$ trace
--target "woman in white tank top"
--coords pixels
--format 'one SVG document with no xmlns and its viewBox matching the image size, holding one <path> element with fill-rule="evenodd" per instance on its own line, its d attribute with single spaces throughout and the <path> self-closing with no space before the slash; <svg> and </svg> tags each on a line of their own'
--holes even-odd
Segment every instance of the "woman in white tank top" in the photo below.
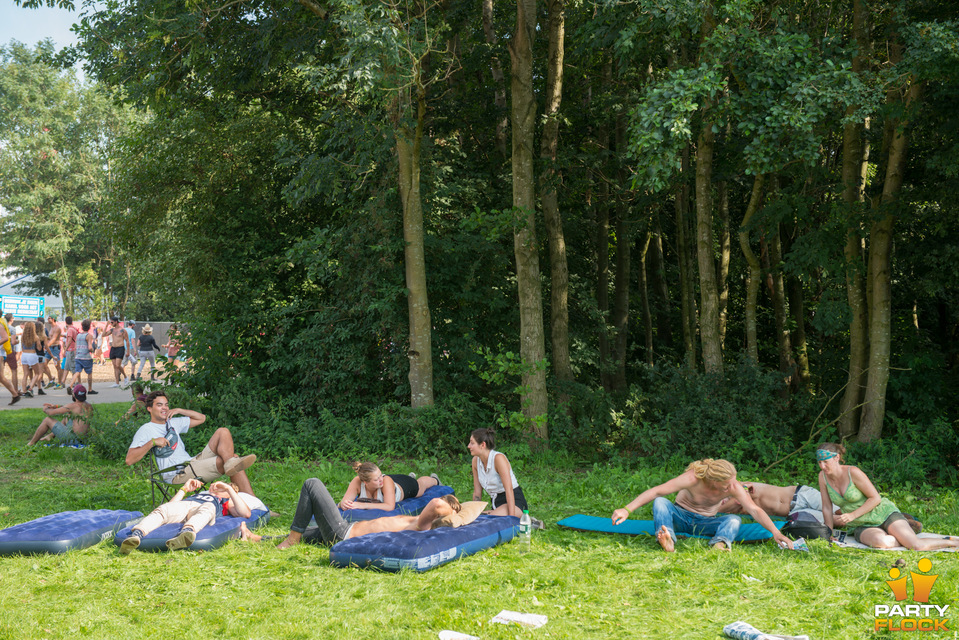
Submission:
<svg viewBox="0 0 959 640">
<path fill-rule="evenodd" d="M 491 515 L 511 515 L 519 517 L 528 506 L 522 490 L 517 481 L 507 457 L 494 449 L 494 431 L 490 429 L 477 429 L 472 432 L 468 446 L 469 451 L 473 457 L 472 463 L 473 481 L 473 501 L 481 500 L 483 490 L 490 496 L 492 503 Z"/>
<path fill-rule="evenodd" d="M 383 474 L 376 464 L 366 462 L 362 463 L 356 462 L 352 465 L 357 474 L 351 482 L 342 500 L 338 505 L 340 509 L 379 509 L 392 512 L 396 507 L 396 503 L 404 499 L 417 497 L 430 487 L 440 485 L 437 474 L 417 478 L 411 475 Z"/>
</svg>

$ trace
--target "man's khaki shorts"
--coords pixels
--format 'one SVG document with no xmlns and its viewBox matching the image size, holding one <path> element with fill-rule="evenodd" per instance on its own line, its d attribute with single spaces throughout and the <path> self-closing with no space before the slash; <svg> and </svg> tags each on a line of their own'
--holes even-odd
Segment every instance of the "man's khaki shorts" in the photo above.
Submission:
<svg viewBox="0 0 959 640">
<path fill-rule="evenodd" d="M 200 454 L 189 461 L 183 471 L 172 479 L 171 484 L 184 484 L 188 479 L 196 478 L 201 480 L 206 483 L 211 482 L 222 476 L 222 472 L 218 470 L 216 463 L 217 459 L 216 455 L 207 445 Z"/>
</svg>

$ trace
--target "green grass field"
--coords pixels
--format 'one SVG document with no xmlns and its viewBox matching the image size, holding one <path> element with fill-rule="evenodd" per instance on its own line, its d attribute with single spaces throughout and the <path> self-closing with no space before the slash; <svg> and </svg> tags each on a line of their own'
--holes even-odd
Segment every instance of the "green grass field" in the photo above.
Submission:
<svg viewBox="0 0 959 640">
<path fill-rule="evenodd" d="M 330 568 L 327 548 L 303 545 L 280 553 L 269 544 L 230 543 L 215 552 L 136 553 L 123 558 L 111 541 L 60 556 L 0 557 L 0 639 L 67 638 L 436 638 L 440 630 L 449 629 L 485 638 L 720 638 L 723 625 L 741 619 L 769 633 L 804 634 L 822 640 L 868 638 L 956 638 L 955 632 L 874 632 L 874 605 L 896 603 L 884 581 L 893 562 L 901 557 L 913 571 L 922 554 L 839 550 L 815 540 L 809 553 L 785 552 L 769 544 L 736 546 L 732 553 L 710 552 L 704 540 L 680 540 L 676 554 L 661 553 L 654 539 L 571 532 L 554 526 L 558 519 L 576 513 L 606 515 L 651 484 L 668 479 L 677 469 L 643 469 L 632 473 L 613 468 L 580 469 L 540 461 L 514 465 L 536 515 L 546 521 L 548 530 L 535 532 L 532 552 L 523 556 L 515 543 L 498 547 L 421 574 Z M 151 504 L 145 468 L 100 460 L 91 451 L 23 446 L 42 416 L 37 409 L 0 412 L 0 528 L 60 511 L 105 508 L 149 511 Z M 344 491 L 353 471 L 342 461 L 257 462 L 249 477 L 259 496 L 280 515 L 260 532 L 280 536 L 288 531 L 300 485 L 307 477 L 321 477 L 335 493 Z M 924 488 L 913 495 L 894 491 L 889 494 L 905 510 L 915 512 L 931 531 L 959 533 L 956 490 Z M 436 472 L 461 498 L 470 496 L 469 459 L 465 449 L 462 458 L 446 462 L 379 461 L 385 472 Z M 959 556 L 941 553 L 931 555 L 937 579 L 930 602 L 956 609 Z M 548 615 L 549 623 L 536 631 L 488 623 L 501 609 Z M 815 466 L 811 461 L 806 475 L 792 482 L 814 483 Z M 632 517 L 650 517 L 648 507 Z"/>
</svg>

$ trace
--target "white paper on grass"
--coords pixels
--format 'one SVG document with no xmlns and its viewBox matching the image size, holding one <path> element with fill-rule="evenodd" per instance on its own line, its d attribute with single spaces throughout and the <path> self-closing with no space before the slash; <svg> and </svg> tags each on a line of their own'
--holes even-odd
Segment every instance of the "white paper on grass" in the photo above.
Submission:
<svg viewBox="0 0 959 640">
<path fill-rule="evenodd" d="M 492 623 L 508 624 L 513 623 L 529 628 L 537 628 L 546 624 L 548 620 L 547 616 L 543 615 L 523 613 L 504 610 L 491 619 Z"/>
</svg>

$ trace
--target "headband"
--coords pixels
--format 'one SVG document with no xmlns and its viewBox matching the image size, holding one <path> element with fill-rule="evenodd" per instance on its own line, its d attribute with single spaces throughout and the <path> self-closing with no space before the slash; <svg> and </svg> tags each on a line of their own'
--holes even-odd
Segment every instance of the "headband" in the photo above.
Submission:
<svg viewBox="0 0 959 640">
<path fill-rule="evenodd" d="M 835 457 L 839 456 L 838 452 L 829 451 L 824 449 L 818 449 L 816 452 L 817 461 L 825 461 Z"/>
</svg>

